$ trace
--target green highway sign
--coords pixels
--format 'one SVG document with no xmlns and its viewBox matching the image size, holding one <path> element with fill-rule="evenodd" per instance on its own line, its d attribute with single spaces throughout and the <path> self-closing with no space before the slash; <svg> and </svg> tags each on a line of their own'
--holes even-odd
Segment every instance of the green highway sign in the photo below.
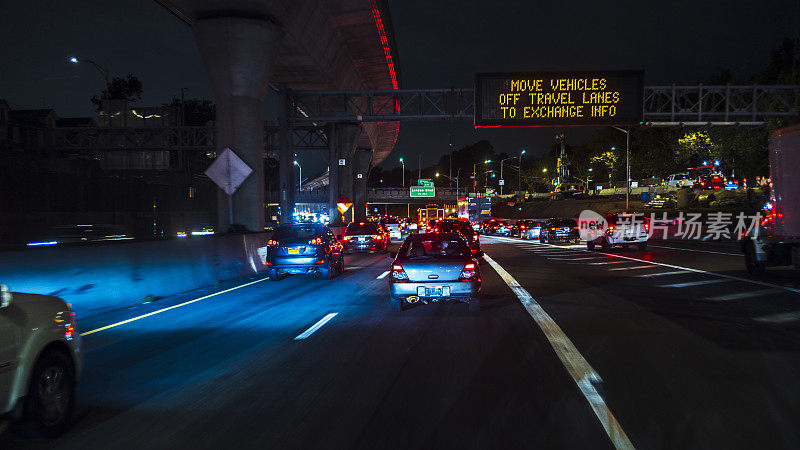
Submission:
<svg viewBox="0 0 800 450">
<path fill-rule="evenodd" d="M 410 186 L 410 197 L 435 197 L 435 186 Z"/>
<path fill-rule="evenodd" d="M 419 186 L 434 186 L 433 181 L 430 179 L 419 179 L 418 182 Z"/>
</svg>

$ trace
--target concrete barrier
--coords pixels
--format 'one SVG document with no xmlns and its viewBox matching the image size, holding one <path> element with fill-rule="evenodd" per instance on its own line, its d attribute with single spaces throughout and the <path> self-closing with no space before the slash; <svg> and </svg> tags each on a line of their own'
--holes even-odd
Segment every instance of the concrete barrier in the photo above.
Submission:
<svg viewBox="0 0 800 450">
<path fill-rule="evenodd" d="M 164 241 L 129 241 L 95 245 L 34 248 L 16 251 L 0 252 L 0 282 L 8 285 L 14 291 L 58 296 L 71 303 L 78 314 L 83 315 L 99 309 L 126 307 L 141 302 L 149 296 L 160 297 L 172 295 L 224 280 L 253 274 L 265 270 L 264 262 L 259 255 L 259 248 L 264 248 L 271 233 L 253 233 L 238 235 L 219 235 Z"/>
</svg>

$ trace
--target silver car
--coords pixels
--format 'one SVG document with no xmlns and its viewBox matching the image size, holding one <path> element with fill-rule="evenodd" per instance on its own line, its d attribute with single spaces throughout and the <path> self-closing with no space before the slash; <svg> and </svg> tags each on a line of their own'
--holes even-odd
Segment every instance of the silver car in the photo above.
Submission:
<svg viewBox="0 0 800 450">
<path fill-rule="evenodd" d="M 468 302 L 470 311 L 480 311 L 480 299 L 478 295 L 481 285 L 481 280 L 478 260 L 473 255 L 468 244 L 461 235 L 454 233 L 423 233 L 409 236 L 405 241 L 397 254 L 393 253 L 394 260 L 391 266 L 389 294 L 390 306 L 393 311 L 402 311 L 406 305 L 418 302 L 428 303 L 443 300 L 457 300 Z M 482 256 L 482 252 L 478 252 L 477 257 Z"/>
</svg>

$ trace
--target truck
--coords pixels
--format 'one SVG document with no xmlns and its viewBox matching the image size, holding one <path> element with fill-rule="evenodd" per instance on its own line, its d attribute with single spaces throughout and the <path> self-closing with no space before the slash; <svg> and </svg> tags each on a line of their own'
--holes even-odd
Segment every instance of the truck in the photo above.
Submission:
<svg viewBox="0 0 800 450">
<path fill-rule="evenodd" d="M 769 138 L 769 155 L 771 183 L 769 200 L 762 209 L 759 223 L 743 234 L 741 241 L 741 250 L 744 254 L 747 271 L 751 274 L 759 276 L 765 273 L 767 266 L 793 265 L 800 269 L 800 170 L 800 124 L 772 131 Z"/>
<path fill-rule="evenodd" d="M 491 217 L 491 198 L 487 195 L 478 193 L 476 194 L 470 194 L 469 197 L 459 198 L 458 201 L 458 218 L 473 223 L 478 223 Z"/>
</svg>

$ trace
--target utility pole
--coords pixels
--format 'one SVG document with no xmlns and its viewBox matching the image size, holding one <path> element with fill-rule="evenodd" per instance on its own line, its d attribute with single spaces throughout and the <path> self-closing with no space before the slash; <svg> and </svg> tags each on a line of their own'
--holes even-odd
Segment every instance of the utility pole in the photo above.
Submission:
<svg viewBox="0 0 800 450">
<path fill-rule="evenodd" d="M 421 179 L 421 154 L 419 154 L 418 157 L 418 180 Z M 419 180 L 418 183 L 419 185 Z"/>
<path fill-rule="evenodd" d="M 452 155 L 453 149 L 452 138 L 452 134 L 448 132 L 449 138 L 449 175 L 449 187 L 452 187 Z"/>
<path fill-rule="evenodd" d="M 630 172 L 630 129 L 628 125 L 625 129 L 614 126 L 613 128 L 626 134 L 626 212 L 630 211 L 629 210 L 630 186 L 630 179 L 631 181 Z"/>
</svg>

